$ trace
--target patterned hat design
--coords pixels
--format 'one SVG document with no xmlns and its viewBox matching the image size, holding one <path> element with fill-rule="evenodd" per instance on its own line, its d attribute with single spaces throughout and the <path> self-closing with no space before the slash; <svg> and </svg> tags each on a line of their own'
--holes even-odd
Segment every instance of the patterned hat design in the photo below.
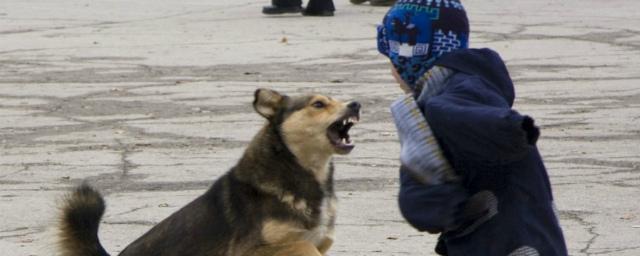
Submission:
<svg viewBox="0 0 640 256">
<path fill-rule="evenodd" d="M 468 19 L 464 8 L 459 0 L 398 0 L 385 16 L 382 23 L 378 28 L 378 50 L 389 58 L 404 81 L 413 89 L 422 76 L 432 67 L 436 59 L 445 53 L 458 49 L 468 48 L 469 28 Z"/>
</svg>

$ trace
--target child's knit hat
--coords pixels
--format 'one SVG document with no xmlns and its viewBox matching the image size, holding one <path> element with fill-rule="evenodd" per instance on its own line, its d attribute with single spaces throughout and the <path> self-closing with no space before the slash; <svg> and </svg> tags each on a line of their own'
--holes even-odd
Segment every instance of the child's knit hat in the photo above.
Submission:
<svg viewBox="0 0 640 256">
<path fill-rule="evenodd" d="M 438 57 L 447 52 L 468 47 L 469 27 L 467 16 L 460 0 L 398 0 L 385 16 L 382 23 L 378 28 L 378 50 L 383 54 L 389 57 L 394 66 L 404 81 L 413 89 L 425 72 L 431 68 Z"/>
</svg>

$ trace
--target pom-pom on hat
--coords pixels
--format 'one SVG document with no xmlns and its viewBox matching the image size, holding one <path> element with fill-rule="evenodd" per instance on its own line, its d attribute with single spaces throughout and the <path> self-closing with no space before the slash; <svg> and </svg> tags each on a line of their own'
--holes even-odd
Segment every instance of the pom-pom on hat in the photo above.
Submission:
<svg viewBox="0 0 640 256">
<path fill-rule="evenodd" d="M 469 28 L 468 18 L 463 6 L 459 0 L 397 0 L 396 4 L 392 7 L 385 16 L 382 23 L 378 28 L 378 51 L 387 56 L 408 86 L 415 90 L 416 84 L 420 79 L 434 64 L 436 59 L 445 53 L 458 49 L 468 48 Z"/>
</svg>

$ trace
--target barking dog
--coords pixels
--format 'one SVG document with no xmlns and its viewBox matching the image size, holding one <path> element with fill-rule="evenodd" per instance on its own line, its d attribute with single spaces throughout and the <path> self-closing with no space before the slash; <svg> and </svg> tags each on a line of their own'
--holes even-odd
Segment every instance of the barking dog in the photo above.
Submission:
<svg viewBox="0 0 640 256">
<path fill-rule="evenodd" d="M 332 244 L 335 219 L 336 199 L 333 188 L 332 154 L 348 154 L 354 147 L 348 132 L 353 125 L 359 121 L 360 104 L 356 102 L 344 103 L 323 95 L 290 97 L 268 89 L 259 89 L 255 92 L 254 109 L 267 120 L 266 124 L 254 138 L 239 161 L 232 169 L 222 176 L 202 195 L 158 224 L 123 250 L 120 255 L 153 256 L 170 255 L 191 256 L 314 256 L 323 255 Z M 63 256 L 101 256 L 108 255 L 97 237 L 99 223 L 105 208 L 101 195 L 89 186 L 81 185 L 67 197 L 63 211 L 60 228 L 60 243 Z"/>
</svg>

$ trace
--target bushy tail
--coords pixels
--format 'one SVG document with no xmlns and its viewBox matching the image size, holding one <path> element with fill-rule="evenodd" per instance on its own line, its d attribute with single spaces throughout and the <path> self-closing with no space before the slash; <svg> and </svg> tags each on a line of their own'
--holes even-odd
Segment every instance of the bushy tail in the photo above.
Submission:
<svg viewBox="0 0 640 256">
<path fill-rule="evenodd" d="M 101 195 L 95 190 L 86 184 L 84 184 L 78 187 L 65 198 L 62 208 L 62 214 L 59 226 L 59 243 L 61 250 L 61 255 L 66 256 L 109 256 L 100 243 L 98 237 L 98 230 L 100 221 L 105 209 L 105 204 Z"/>
</svg>

